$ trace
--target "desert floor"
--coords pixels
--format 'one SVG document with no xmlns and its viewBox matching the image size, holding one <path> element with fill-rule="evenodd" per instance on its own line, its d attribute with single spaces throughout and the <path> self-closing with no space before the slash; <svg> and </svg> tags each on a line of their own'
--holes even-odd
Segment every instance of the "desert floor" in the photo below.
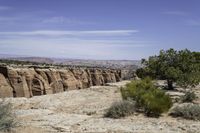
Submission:
<svg viewBox="0 0 200 133">
<path fill-rule="evenodd" d="M 75 133 L 84 132 L 91 133 L 89 132 L 98 133 L 128 133 L 130 132 L 139 133 L 200 133 L 200 121 L 185 120 L 181 118 L 173 118 L 167 115 L 168 114 L 164 114 L 159 118 L 149 118 L 141 114 L 136 113 L 129 117 L 118 119 L 104 118 L 103 116 L 106 110 L 111 106 L 113 102 L 122 100 L 120 93 L 120 86 L 124 86 L 128 81 L 124 81 L 116 83 L 108 84 L 108 86 L 94 86 L 90 88 L 86 89 L 76 90 L 67 91 L 67 92 L 30 98 L 7 98 L 6 101 L 12 102 L 18 123 L 16 128 L 12 129 L 12 132 L 17 133 L 35 133 L 58 132 Z"/>
</svg>

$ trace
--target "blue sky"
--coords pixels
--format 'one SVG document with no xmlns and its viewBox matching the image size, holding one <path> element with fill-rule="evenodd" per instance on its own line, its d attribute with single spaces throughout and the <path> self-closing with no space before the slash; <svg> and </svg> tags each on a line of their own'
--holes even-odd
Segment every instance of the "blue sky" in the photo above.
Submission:
<svg viewBox="0 0 200 133">
<path fill-rule="evenodd" d="M 132 60 L 144 58 L 158 53 L 160 49 L 166 49 L 170 48 L 181 49 L 187 48 L 193 51 L 200 51 L 200 0 L 114 0 L 0 0 L 0 54 L 22 55 L 31 56 L 57 57 L 66 58 L 93 59 L 130 59 Z"/>
</svg>

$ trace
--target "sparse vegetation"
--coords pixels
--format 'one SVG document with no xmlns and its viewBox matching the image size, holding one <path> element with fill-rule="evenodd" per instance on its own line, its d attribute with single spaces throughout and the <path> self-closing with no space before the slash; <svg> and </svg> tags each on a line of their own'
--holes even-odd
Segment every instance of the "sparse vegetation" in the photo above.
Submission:
<svg viewBox="0 0 200 133">
<path fill-rule="evenodd" d="M 9 131 L 10 129 L 10 128 L 14 127 L 15 123 L 14 118 L 14 114 L 13 116 L 11 104 L 3 102 L 0 102 L 0 131 Z"/>
<path fill-rule="evenodd" d="M 181 117 L 187 119 L 196 120 L 200 120 L 200 106 L 195 104 L 185 104 L 181 106 L 180 105 L 175 107 L 176 108 L 173 108 L 170 114 L 171 116 L 176 117 Z"/>
<path fill-rule="evenodd" d="M 162 113 L 168 111 L 171 106 L 172 106 L 172 102 L 169 96 L 165 94 L 165 92 L 157 88 L 148 77 L 146 79 L 139 81 L 133 81 L 129 84 L 126 85 L 126 87 L 121 89 L 122 98 L 126 100 L 129 99 L 136 101 L 136 106 L 139 110 L 143 110 L 146 115 L 149 116 L 157 117 Z"/>
<path fill-rule="evenodd" d="M 187 91 L 189 92 L 186 92 L 184 96 L 181 97 L 181 102 L 185 103 L 186 102 L 194 102 L 192 101 L 196 99 L 196 96 L 194 92 Z"/>
<path fill-rule="evenodd" d="M 131 101 L 124 100 L 124 101 L 114 103 L 108 110 L 104 116 L 106 117 L 115 118 L 115 119 L 128 116 L 134 113 L 135 111 L 135 104 Z"/>
</svg>

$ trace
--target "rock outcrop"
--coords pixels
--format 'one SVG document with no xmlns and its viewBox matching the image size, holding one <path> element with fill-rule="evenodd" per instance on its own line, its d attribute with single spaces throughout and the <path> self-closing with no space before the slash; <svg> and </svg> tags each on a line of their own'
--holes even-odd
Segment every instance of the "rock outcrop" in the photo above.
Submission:
<svg viewBox="0 0 200 133">
<path fill-rule="evenodd" d="M 104 85 L 107 83 L 117 82 L 121 80 L 122 78 L 122 70 L 114 69 L 92 68 L 55 68 L 29 67 L 16 67 L 0 66 L 0 97 L 29 97 L 41 95 L 52 94 L 74 89 L 80 89 L 87 88 L 91 86 L 100 85 Z"/>
</svg>

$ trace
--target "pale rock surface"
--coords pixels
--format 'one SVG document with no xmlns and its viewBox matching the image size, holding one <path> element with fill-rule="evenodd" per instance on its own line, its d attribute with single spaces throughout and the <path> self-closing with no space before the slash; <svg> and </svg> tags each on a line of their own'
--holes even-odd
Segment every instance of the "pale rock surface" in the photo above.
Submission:
<svg viewBox="0 0 200 133">
<path fill-rule="evenodd" d="M 120 93 L 120 88 L 130 81 L 125 81 L 116 83 L 106 84 L 109 86 L 94 86 L 87 89 L 75 90 L 54 94 L 47 95 L 43 96 L 37 96 L 30 98 L 6 98 L 5 100 L 12 103 L 18 122 L 19 126 L 12 130 L 15 133 L 35 133 L 39 132 L 44 133 L 48 132 L 53 133 L 57 132 L 72 133 L 83 133 L 81 132 L 90 133 L 200 133 L 200 121 L 185 120 L 180 118 L 173 118 L 165 114 L 159 118 L 148 118 L 141 114 L 136 114 L 132 116 L 120 119 L 103 118 L 105 112 L 112 104 L 114 102 L 122 100 Z"/>
</svg>

